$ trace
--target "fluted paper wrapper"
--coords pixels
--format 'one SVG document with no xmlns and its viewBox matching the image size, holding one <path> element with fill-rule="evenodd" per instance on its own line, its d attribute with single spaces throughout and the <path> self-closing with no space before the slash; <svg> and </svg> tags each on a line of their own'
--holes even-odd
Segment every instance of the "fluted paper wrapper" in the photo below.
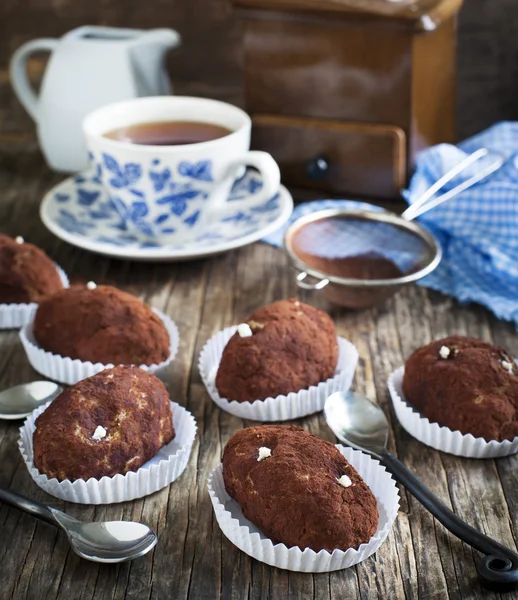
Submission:
<svg viewBox="0 0 518 600">
<path fill-rule="evenodd" d="M 252 402 L 243 402 L 231 401 L 220 396 L 216 388 L 215 382 L 216 376 L 224 349 L 230 339 L 237 330 L 237 326 L 232 326 L 216 334 L 205 345 L 200 354 L 199 365 L 200 374 L 209 394 L 214 402 L 225 411 L 242 418 L 260 421 L 282 421 L 302 417 L 323 410 L 325 401 L 329 395 L 337 391 L 347 391 L 351 386 L 358 359 L 358 353 L 354 345 L 344 338 L 338 337 L 339 353 L 338 362 L 334 377 L 309 388 L 289 394 Z"/>
<path fill-rule="evenodd" d="M 288 548 L 282 543 L 274 544 L 269 538 L 265 537 L 255 525 L 245 518 L 238 503 L 227 494 L 224 484 L 221 464 L 214 469 L 208 479 L 208 487 L 217 521 L 224 535 L 236 546 L 250 556 L 269 565 L 288 570 L 314 573 L 334 571 L 350 567 L 364 560 L 376 552 L 388 535 L 396 518 L 399 506 L 399 495 L 395 482 L 390 475 L 378 461 L 359 451 L 337 445 L 338 449 L 362 477 L 377 499 L 379 521 L 377 530 L 368 543 L 363 544 L 357 549 L 335 550 L 331 553 L 325 550 L 318 552 L 308 548 L 302 551 L 297 547 Z"/>
<path fill-rule="evenodd" d="M 38 305 L 37 303 L 12 303 L 10 304 L 0 303 L 0 329 L 18 329 L 27 324 L 33 321 Z M 62 283 L 65 288 L 69 288 L 69 281 L 67 275 L 59 266 L 55 265 Z"/>
<path fill-rule="evenodd" d="M 441 451 L 459 456 L 473 458 L 496 458 L 510 455 L 518 452 L 518 436 L 511 441 L 505 440 L 501 442 L 494 440 L 489 442 L 482 438 L 476 438 L 471 434 L 463 434 L 459 431 L 453 431 L 449 428 L 429 421 L 407 402 L 404 396 L 402 386 L 405 367 L 401 367 L 391 374 L 388 384 L 396 415 L 401 424 L 408 433 L 426 445 Z"/>
<path fill-rule="evenodd" d="M 187 410 L 176 403 L 170 401 L 176 437 L 168 444 L 162 447 L 155 456 L 136 471 L 98 479 L 91 478 L 86 481 L 82 479 L 71 481 L 66 480 L 61 482 L 54 478 L 50 479 L 34 466 L 33 437 L 36 427 L 35 422 L 38 416 L 49 406 L 50 402 L 34 411 L 26 420 L 20 431 L 19 448 L 30 474 L 37 485 L 49 494 L 67 501 L 84 504 L 109 504 L 128 501 L 151 494 L 169 485 L 181 475 L 187 466 L 197 430 L 195 419 Z"/>
<path fill-rule="evenodd" d="M 20 330 L 20 338 L 31 366 L 39 373 L 52 380 L 60 382 L 68 385 L 72 385 L 103 370 L 115 366 L 111 364 L 92 363 L 88 361 L 84 362 L 78 359 L 72 359 L 68 357 L 63 357 L 44 350 L 37 344 L 33 332 L 33 325 L 34 319 Z M 143 370 L 150 373 L 154 373 L 170 364 L 176 355 L 179 345 L 179 333 L 176 325 L 168 316 L 158 310 L 152 309 L 162 321 L 168 332 L 170 341 L 170 353 L 167 359 L 159 364 L 147 365 L 139 365 Z"/>
</svg>

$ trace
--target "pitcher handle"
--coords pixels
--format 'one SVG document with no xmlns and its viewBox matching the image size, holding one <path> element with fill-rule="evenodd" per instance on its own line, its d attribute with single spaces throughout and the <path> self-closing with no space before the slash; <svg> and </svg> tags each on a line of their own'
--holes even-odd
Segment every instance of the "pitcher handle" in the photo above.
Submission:
<svg viewBox="0 0 518 600">
<path fill-rule="evenodd" d="M 59 42 L 57 39 L 47 38 L 43 38 L 28 42 L 20 47 L 13 55 L 10 62 L 10 76 L 13 87 L 18 98 L 32 118 L 36 121 L 38 120 L 38 98 L 28 79 L 26 67 L 27 61 L 31 54 L 40 51 L 48 51 L 52 52 L 57 46 Z"/>
</svg>

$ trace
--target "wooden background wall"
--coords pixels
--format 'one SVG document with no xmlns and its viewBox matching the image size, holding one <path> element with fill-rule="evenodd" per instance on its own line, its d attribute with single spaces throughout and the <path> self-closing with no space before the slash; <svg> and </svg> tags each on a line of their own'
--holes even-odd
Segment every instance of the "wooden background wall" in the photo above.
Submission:
<svg viewBox="0 0 518 600">
<path fill-rule="evenodd" d="M 39 37 L 56 37 L 80 25 L 95 24 L 148 28 L 170 25 L 182 34 L 183 42 L 181 49 L 172 52 L 167 60 L 177 93 L 215 97 L 238 104 L 242 103 L 242 61 L 240 24 L 234 16 L 229 0 L 0 0 L 0 150 L 7 150 L 34 143 L 34 126 L 14 96 L 9 83 L 8 61 L 13 51 L 25 41 Z M 518 120 L 518 2 L 514 0 L 465 0 L 459 19 L 458 86 L 457 124 L 459 140 L 497 121 L 504 119 Z M 43 59 L 31 63 L 31 72 L 36 80 L 45 66 Z"/>
</svg>

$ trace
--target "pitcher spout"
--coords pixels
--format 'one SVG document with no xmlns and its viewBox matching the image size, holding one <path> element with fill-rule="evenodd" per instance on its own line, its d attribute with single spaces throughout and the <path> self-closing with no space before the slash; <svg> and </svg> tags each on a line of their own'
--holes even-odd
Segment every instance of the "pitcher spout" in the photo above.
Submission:
<svg viewBox="0 0 518 600">
<path fill-rule="evenodd" d="M 165 67 L 165 56 L 167 51 L 180 45 L 181 37 L 174 29 L 162 28 L 145 32 L 130 43 L 130 52 L 138 96 L 166 95 L 171 93 L 171 85 Z"/>
<path fill-rule="evenodd" d="M 159 28 L 144 32 L 136 39 L 132 42 L 132 46 L 140 46 L 144 45 L 149 46 L 154 46 L 157 52 L 163 54 L 168 50 L 179 46 L 181 42 L 180 34 L 174 30 L 169 28 Z"/>
</svg>

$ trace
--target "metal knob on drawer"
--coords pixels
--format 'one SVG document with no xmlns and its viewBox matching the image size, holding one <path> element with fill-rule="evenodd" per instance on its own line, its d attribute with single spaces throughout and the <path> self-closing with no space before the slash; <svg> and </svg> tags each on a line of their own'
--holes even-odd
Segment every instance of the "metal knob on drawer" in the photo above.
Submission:
<svg viewBox="0 0 518 600">
<path fill-rule="evenodd" d="M 325 176 L 329 169 L 330 163 L 329 159 L 324 155 L 319 155 L 309 160 L 306 164 L 306 175 L 311 179 L 316 180 L 321 179 Z"/>
</svg>

